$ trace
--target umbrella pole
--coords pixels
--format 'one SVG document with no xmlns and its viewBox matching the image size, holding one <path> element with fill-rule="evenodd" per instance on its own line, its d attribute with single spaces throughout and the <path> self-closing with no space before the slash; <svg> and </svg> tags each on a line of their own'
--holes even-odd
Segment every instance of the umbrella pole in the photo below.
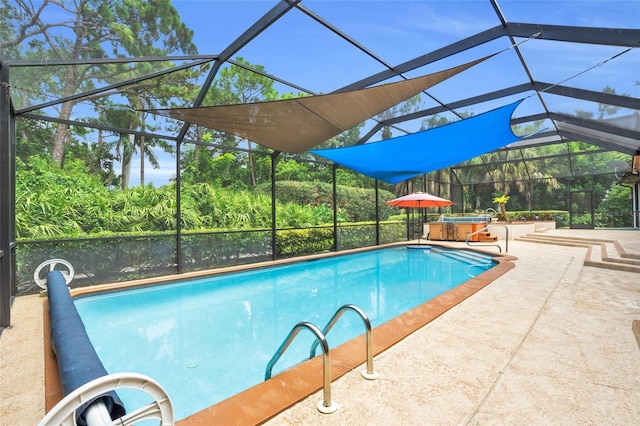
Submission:
<svg viewBox="0 0 640 426">
<path fill-rule="evenodd" d="M 419 225 L 419 239 L 418 244 L 420 247 L 421 243 L 421 235 L 423 231 L 423 227 L 421 213 L 422 213 L 420 209 L 420 201 L 418 201 Z"/>
</svg>

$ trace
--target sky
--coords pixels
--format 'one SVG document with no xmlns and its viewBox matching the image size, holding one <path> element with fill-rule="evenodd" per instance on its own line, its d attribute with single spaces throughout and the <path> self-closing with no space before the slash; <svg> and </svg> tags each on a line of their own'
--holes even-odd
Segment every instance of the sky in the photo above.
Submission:
<svg viewBox="0 0 640 426">
<path fill-rule="evenodd" d="M 501 24 L 488 0 L 462 1 L 360 1 L 346 0 L 334 1 L 304 0 L 299 4 L 320 16 L 392 65 L 396 65 Z M 249 62 L 265 66 L 268 72 L 317 92 L 329 92 L 384 69 L 382 65 L 363 54 L 297 10 L 293 10 L 238 53 Z M 640 21 L 640 1 L 502 1 L 498 4 L 509 22 L 537 23 L 594 27 L 637 28 Z M 219 52 L 278 2 L 272 0 L 252 1 L 208 1 L 178 0 L 174 4 L 186 24 L 194 30 L 195 42 L 201 54 L 214 54 Z M 615 52 L 590 46 L 557 46 L 563 57 L 570 56 L 572 60 L 565 64 L 554 63 L 552 76 L 548 66 L 537 70 L 543 78 L 537 76 L 533 78 L 552 82 L 551 78 L 565 78 L 600 62 Z M 530 43 L 528 54 L 534 60 L 550 58 L 551 42 Z M 504 41 L 486 49 L 490 53 L 508 46 Z M 443 65 L 439 64 L 430 70 L 418 70 L 416 75 L 441 69 Z M 445 66 L 457 65 L 461 59 L 457 59 Z M 479 55 L 474 52 L 469 55 L 470 60 Z"/>
</svg>

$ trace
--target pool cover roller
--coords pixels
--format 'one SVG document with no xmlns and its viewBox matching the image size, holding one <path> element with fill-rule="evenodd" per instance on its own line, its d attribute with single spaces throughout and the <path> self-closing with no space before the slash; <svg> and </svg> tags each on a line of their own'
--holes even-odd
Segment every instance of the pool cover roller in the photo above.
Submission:
<svg viewBox="0 0 640 426">
<path fill-rule="evenodd" d="M 93 346 L 89 339 L 84 326 L 70 295 L 63 275 L 58 271 L 50 271 L 47 276 L 47 281 L 49 304 L 49 312 L 52 346 L 56 354 L 59 373 L 64 395 L 68 394 L 83 385 L 97 378 L 108 375 Z M 114 390 L 89 400 L 76 411 L 76 421 L 79 426 L 86 426 L 84 411 L 96 400 L 101 397 L 113 421 L 126 414 L 124 405 Z"/>
</svg>

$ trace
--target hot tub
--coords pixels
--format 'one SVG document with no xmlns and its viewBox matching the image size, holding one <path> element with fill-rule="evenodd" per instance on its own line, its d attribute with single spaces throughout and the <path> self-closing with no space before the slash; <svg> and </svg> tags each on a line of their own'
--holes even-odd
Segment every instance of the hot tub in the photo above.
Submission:
<svg viewBox="0 0 640 426">
<path fill-rule="evenodd" d="M 448 217 L 443 216 L 437 221 L 429 222 L 429 240 L 454 241 L 466 241 L 468 235 L 472 234 L 487 226 L 491 219 L 490 215 L 479 215 L 475 216 Z M 469 238 L 469 241 L 478 242 L 480 237 L 478 233 Z"/>
</svg>

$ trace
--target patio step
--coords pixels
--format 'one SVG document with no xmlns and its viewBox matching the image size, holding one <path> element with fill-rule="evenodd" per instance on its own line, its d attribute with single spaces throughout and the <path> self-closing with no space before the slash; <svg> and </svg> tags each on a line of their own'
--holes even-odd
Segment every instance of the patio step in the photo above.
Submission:
<svg viewBox="0 0 640 426">
<path fill-rule="evenodd" d="M 493 242 L 497 241 L 497 236 L 491 235 L 491 233 L 487 231 L 483 231 L 485 232 L 480 232 L 478 235 L 478 242 Z"/>
<path fill-rule="evenodd" d="M 537 233 L 532 234 L 528 234 L 514 239 L 520 241 L 524 241 L 545 244 L 549 244 L 573 247 L 590 247 L 595 244 L 600 244 L 597 242 L 591 241 L 580 238 L 564 238 L 557 236 L 553 236 Z"/>
<path fill-rule="evenodd" d="M 516 238 L 516 240 L 543 244 L 549 244 L 573 247 L 583 247 L 587 249 L 584 262 L 585 266 L 595 267 L 614 270 L 620 270 L 629 272 L 640 273 L 640 253 L 627 253 L 617 240 L 608 239 L 587 238 L 536 233 Z"/>
</svg>

